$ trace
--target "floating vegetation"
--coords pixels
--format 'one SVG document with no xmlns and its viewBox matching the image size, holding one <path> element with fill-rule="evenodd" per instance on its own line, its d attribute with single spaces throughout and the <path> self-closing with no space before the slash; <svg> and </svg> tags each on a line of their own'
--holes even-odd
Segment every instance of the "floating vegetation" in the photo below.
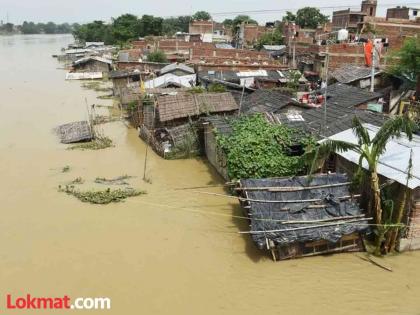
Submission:
<svg viewBox="0 0 420 315">
<path fill-rule="evenodd" d="M 114 117 L 102 115 L 96 115 L 92 120 L 92 122 L 94 125 L 107 123 L 120 120 L 118 117 Z"/>
<path fill-rule="evenodd" d="M 99 81 L 94 81 L 90 82 L 86 82 L 81 85 L 84 88 L 93 90 L 97 92 L 109 92 L 113 90 L 109 87 L 106 87 L 102 86 L 103 82 Z"/>
<path fill-rule="evenodd" d="M 110 95 L 101 95 L 97 96 L 97 99 L 113 99 L 114 96 L 112 94 Z"/>
<path fill-rule="evenodd" d="M 77 185 L 75 184 L 79 185 L 84 183 L 84 179 L 82 177 L 78 177 L 76 178 L 69 183 L 72 185 Z"/>
<path fill-rule="evenodd" d="M 121 202 L 127 198 L 142 195 L 147 193 L 144 191 L 138 190 L 131 188 L 111 190 L 110 188 L 100 191 L 82 191 L 78 190 L 72 185 L 67 185 L 64 187 L 59 186 L 58 191 L 66 193 L 73 196 L 77 198 L 83 202 L 95 204 L 105 204 Z"/>
<path fill-rule="evenodd" d="M 123 175 L 118 177 L 110 179 L 97 177 L 95 180 L 95 183 L 99 184 L 110 185 L 129 185 L 129 183 L 125 180 L 133 178 L 133 176 L 125 175 Z"/>
<path fill-rule="evenodd" d="M 88 142 L 84 142 L 79 144 L 73 145 L 68 148 L 68 150 L 99 150 L 111 147 L 113 147 L 113 141 L 109 138 L 105 136 L 100 136 L 102 137 L 97 137 L 93 140 Z"/>
<path fill-rule="evenodd" d="M 67 165 L 62 168 L 62 173 L 66 173 L 70 171 L 71 167 L 70 169 L 70 166 Z"/>
</svg>

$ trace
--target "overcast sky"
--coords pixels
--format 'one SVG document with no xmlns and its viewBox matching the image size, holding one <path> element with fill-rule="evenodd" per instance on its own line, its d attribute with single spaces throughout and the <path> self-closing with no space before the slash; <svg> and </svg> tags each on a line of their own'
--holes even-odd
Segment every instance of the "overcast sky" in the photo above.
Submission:
<svg viewBox="0 0 420 315">
<path fill-rule="evenodd" d="M 357 0 L 295 0 L 291 1 L 277 0 L 208 0 L 204 1 L 190 0 L 155 0 L 151 1 L 137 0 L 0 0 L 0 20 L 6 21 L 8 15 L 10 23 L 19 24 L 25 20 L 39 22 L 76 22 L 83 23 L 97 19 L 108 20 L 124 13 L 130 13 L 138 15 L 149 14 L 163 16 L 189 15 L 199 10 L 204 10 L 211 13 L 262 10 L 289 10 L 294 11 L 300 7 L 307 6 L 327 7 L 344 6 L 359 7 L 361 1 Z M 260 22 L 270 21 L 280 19 L 284 12 L 271 12 L 262 14 L 250 13 L 251 16 Z M 379 15 L 384 15 L 386 3 L 391 7 L 399 4 L 410 3 L 420 3 L 420 0 L 389 0 L 383 1 L 379 0 Z M 238 14 L 214 15 L 214 19 L 220 21 Z M 332 9 L 321 9 L 325 14 L 330 14 Z"/>
</svg>

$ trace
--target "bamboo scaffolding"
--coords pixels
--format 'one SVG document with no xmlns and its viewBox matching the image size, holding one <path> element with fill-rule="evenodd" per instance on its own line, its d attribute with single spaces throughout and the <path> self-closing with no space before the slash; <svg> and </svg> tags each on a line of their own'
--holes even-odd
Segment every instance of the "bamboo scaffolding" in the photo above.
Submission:
<svg viewBox="0 0 420 315">
<path fill-rule="evenodd" d="M 258 231 L 243 231 L 237 232 L 240 234 L 254 234 L 269 233 L 286 232 L 291 231 L 295 231 L 309 229 L 320 228 L 324 227 L 341 225 L 346 224 L 354 223 L 373 219 L 371 216 L 370 218 L 366 218 L 350 220 L 341 222 L 339 222 L 324 224 L 314 225 L 302 227 L 283 229 L 274 230 Z"/>
</svg>

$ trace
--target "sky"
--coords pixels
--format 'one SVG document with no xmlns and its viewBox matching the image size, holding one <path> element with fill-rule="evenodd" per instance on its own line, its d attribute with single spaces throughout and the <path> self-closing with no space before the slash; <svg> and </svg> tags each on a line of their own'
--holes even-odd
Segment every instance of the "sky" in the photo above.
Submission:
<svg viewBox="0 0 420 315">
<path fill-rule="evenodd" d="M 45 22 L 51 21 L 56 23 L 69 22 L 85 23 L 95 20 L 102 20 L 109 21 L 113 17 L 126 13 L 131 13 L 137 15 L 150 14 L 164 17 L 182 15 L 190 15 L 199 10 L 207 11 L 211 13 L 236 12 L 228 14 L 213 14 L 214 20 L 219 21 L 236 16 L 238 11 L 272 10 L 284 10 L 281 12 L 248 13 L 260 23 L 268 21 L 280 20 L 286 10 L 293 11 L 305 6 L 330 7 L 320 10 L 325 14 L 331 15 L 333 8 L 342 9 L 348 6 L 356 10 L 360 7 L 360 0 L 296 0 L 292 1 L 278 0 L 266 0 L 262 1 L 252 0 L 208 0 L 204 1 L 190 0 L 155 0 L 151 1 L 139 0 L 14 0 L 0 0 L 0 20 L 6 22 L 7 18 L 11 23 L 20 24 L 24 21 Z M 379 0 L 378 16 L 385 16 L 386 8 L 401 5 L 420 6 L 420 0 Z"/>
</svg>

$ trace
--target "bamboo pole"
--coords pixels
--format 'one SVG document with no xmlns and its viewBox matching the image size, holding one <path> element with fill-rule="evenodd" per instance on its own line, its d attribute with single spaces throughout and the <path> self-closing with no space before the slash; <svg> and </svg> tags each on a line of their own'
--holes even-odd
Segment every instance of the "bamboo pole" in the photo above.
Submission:
<svg viewBox="0 0 420 315">
<path fill-rule="evenodd" d="M 210 195 L 214 196 L 218 196 L 227 198 L 231 198 L 238 199 L 242 201 L 258 202 L 263 203 L 296 203 L 315 202 L 320 202 L 325 200 L 323 199 L 316 199 L 296 200 L 262 200 L 246 198 L 227 195 L 209 192 L 193 191 L 195 193 Z M 362 196 L 360 195 L 346 195 L 348 196 L 344 196 L 336 197 L 341 200 L 353 198 Z"/>
<path fill-rule="evenodd" d="M 353 223 L 369 220 L 373 219 L 371 216 L 370 218 L 366 218 L 350 220 L 341 222 L 339 222 L 324 224 L 315 225 L 302 227 L 283 229 L 274 230 L 258 231 L 243 231 L 237 232 L 240 234 L 254 234 L 269 233 L 286 232 L 291 231 L 295 231 L 309 229 L 326 227 L 330 226 L 334 226 Z"/>
<path fill-rule="evenodd" d="M 365 216 L 363 213 L 362 215 L 348 216 L 344 216 L 331 218 L 325 219 L 316 220 L 300 221 L 285 221 L 279 223 L 283 224 L 303 224 L 312 223 L 327 222 L 343 220 L 351 219 L 364 218 Z"/>
<path fill-rule="evenodd" d="M 299 256 L 300 257 L 308 257 L 320 255 L 332 253 L 340 252 L 355 248 L 359 245 L 355 244 L 351 244 L 353 245 L 349 245 L 342 247 L 336 248 L 323 251 L 306 254 Z"/>
<path fill-rule="evenodd" d="M 281 192 L 285 191 L 285 192 L 309 190 L 312 189 L 316 189 L 334 187 L 346 186 L 351 184 L 351 182 L 343 182 L 345 183 L 341 183 L 326 185 L 311 186 L 303 187 L 305 186 L 299 187 L 295 187 L 291 186 L 287 187 L 248 187 L 250 188 L 241 187 L 235 188 L 236 191 L 247 190 L 245 191 L 250 191 L 267 190 L 271 192 Z"/>
<path fill-rule="evenodd" d="M 365 257 L 362 257 L 358 255 L 356 256 L 359 257 L 361 259 L 371 263 L 374 265 L 375 265 L 387 271 L 392 272 L 393 272 L 392 268 L 381 264 L 374 260 L 370 257 L 369 256 Z"/>
</svg>

